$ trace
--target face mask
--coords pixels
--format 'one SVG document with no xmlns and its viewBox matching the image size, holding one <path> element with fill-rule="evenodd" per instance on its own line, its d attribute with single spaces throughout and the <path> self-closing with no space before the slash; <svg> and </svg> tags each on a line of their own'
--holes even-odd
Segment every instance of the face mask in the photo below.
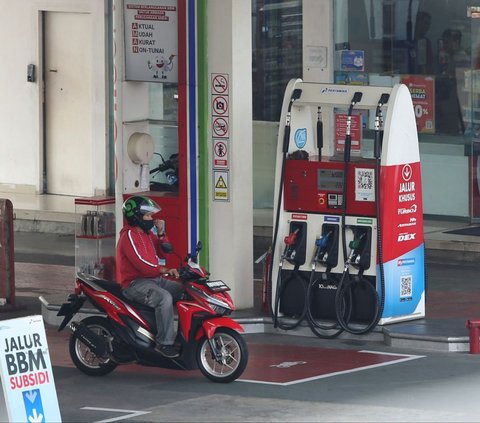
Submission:
<svg viewBox="0 0 480 423">
<path fill-rule="evenodd" d="M 148 233 L 154 226 L 154 224 L 153 220 L 144 220 L 140 222 L 140 226 L 144 231 Z"/>
</svg>

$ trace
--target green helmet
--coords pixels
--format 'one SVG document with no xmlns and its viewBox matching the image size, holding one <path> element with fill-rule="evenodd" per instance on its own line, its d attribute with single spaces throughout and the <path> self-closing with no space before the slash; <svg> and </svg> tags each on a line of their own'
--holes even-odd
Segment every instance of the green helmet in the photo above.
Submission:
<svg viewBox="0 0 480 423">
<path fill-rule="evenodd" d="M 122 210 L 123 214 L 129 225 L 134 226 L 138 226 L 145 230 L 147 230 L 150 226 L 143 220 L 143 216 L 147 213 L 156 213 L 161 211 L 161 207 L 155 202 L 149 198 L 143 196 L 137 195 L 139 196 L 133 196 L 129 198 L 124 202 L 122 206 Z"/>
</svg>

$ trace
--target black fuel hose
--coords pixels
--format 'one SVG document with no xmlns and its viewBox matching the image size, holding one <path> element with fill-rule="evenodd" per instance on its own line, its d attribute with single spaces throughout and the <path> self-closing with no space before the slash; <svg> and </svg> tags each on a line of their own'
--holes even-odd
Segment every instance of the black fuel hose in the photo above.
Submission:
<svg viewBox="0 0 480 423">
<path fill-rule="evenodd" d="M 331 231 L 318 238 L 315 243 L 316 247 L 312 262 L 312 266 L 306 296 L 307 311 L 306 312 L 307 322 L 310 328 L 315 335 L 321 338 L 330 339 L 338 337 L 343 331 L 336 320 L 332 323 L 328 323 L 323 319 L 316 319 L 312 312 L 312 306 L 314 299 L 312 294 L 314 289 L 316 286 L 328 289 L 329 286 L 336 286 L 336 284 L 328 285 L 333 276 L 330 273 L 331 267 L 332 266 L 321 260 L 326 258 L 326 254 L 328 254 L 329 246 L 332 241 L 333 231 Z M 320 279 L 315 279 L 317 263 L 321 263 L 325 268 L 322 274 L 326 276 L 324 281 L 327 285 L 325 286 Z"/>
<path fill-rule="evenodd" d="M 321 323 L 313 316 L 311 307 L 312 301 L 312 294 L 314 287 L 320 282 L 314 277 L 315 273 L 315 268 L 313 268 L 311 274 L 310 280 L 307 288 L 306 299 L 307 309 L 306 313 L 307 321 L 312 332 L 318 337 L 324 339 L 332 339 L 338 337 L 344 330 L 338 323 L 337 321 L 331 323 L 327 323 L 323 321 Z"/>
<path fill-rule="evenodd" d="M 277 304 L 279 303 L 280 293 L 280 288 L 281 277 L 277 279 L 275 298 L 275 307 L 272 307 L 273 291 L 272 283 L 273 267 L 275 252 L 278 236 L 280 213 L 280 209 L 282 202 L 283 188 L 284 184 L 285 164 L 288 152 L 291 126 L 291 110 L 294 102 L 301 97 L 302 91 L 301 89 L 294 89 L 291 96 L 288 106 L 284 134 L 282 149 L 282 161 L 280 179 L 278 196 L 277 207 L 271 252 L 271 265 L 269 269 L 267 288 L 267 294 L 270 312 L 273 317 L 273 322 L 275 329 L 278 324 L 278 309 Z M 281 272 L 281 266 L 279 269 L 279 276 Z"/>
<path fill-rule="evenodd" d="M 306 282 L 298 269 L 298 266 L 295 266 L 290 275 L 284 280 L 282 276 L 281 267 L 279 268 L 279 272 L 277 280 L 277 286 L 279 287 L 278 294 L 275 299 L 275 312 L 274 327 L 277 327 L 283 330 L 292 330 L 299 326 L 305 318 L 307 311 L 307 286 Z M 286 288 L 291 281 L 295 280 L 295 276 L 300 280 L 303 291 L 304 303 L 302 310 L 298 316 L 280 319 L 278 315 L 279 311 L 280 298 L 281 298 Z"/>
<path fill-rule="evenodd" d="M 341 222 L 342 244 L 343 257 L 346 258 L 343 274 L 338 285 L 335 297 L 335 308 L 337 320 L 340 326 L 347 332 L 352 333 L 358 331 L 348 324 L 352 315 L 351 310 L 353 306 L 353 292 L 357 285 L 353 285 L 356 281 L 350 278 L 349 268 L 351 264 L 350 259 L 347 254 L 346 229 L 346 212 L 347 208 L 348 176 L 351 148 L 351 118 L 353 111 L 353 107 L 362 99 L 362 92 L 355 92 L 348 110 L 346 134 L 345 138 L 344 151 L 343 193 Z M 350 312 L 346 312 L 345 306 L 348 305 Z"/>
<path fill-rule="evenodd" d="M 385 300 L 385 287 L 381 225 L 380 194 L 380 187 L 381 153 L 383 137 L 382 118 L 381 108 L 389 99 L 389 94 L 382 94 L 377 107 L 376 112 L 374 140 L 374 155 L 376 160 L 375 169 L 375 192 L 376 204 L 377 226 L 377 252 L 379 265 L 380 281 L 380 296 L 373 285 L 360 274 L 360 281 L 356 281 L 350 277 L 349 272 L 350 260 L 347 259 L 340 283 L 337 291 L 336 300 L 337 318 L 341 326 L 348 332 L 354 334 L 366 334 L 373 330 L 380 320 L 383 313 Z M 373 318 L 366 326 L 361 327 L 357 324 L 355 328 L 349 324 L 348 320 L 342 318 L 342 313 L 337 312 L 347 300 L 353 301 L 354 294 L 354 290 L 358 288 L 360 282 L 362 284 L 362 288 L 367 289 L 372 297 L 375 304 Z M 346 249 L 346 245 L 344 245 L 344 252 Z M 346 300 L 343 297 L 348 297 Z"/>
</svg>

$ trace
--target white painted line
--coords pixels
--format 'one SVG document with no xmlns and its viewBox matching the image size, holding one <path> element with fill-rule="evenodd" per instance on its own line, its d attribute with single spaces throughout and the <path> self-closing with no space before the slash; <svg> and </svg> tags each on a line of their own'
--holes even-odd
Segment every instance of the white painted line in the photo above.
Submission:
<svg viewBox="0 0 480 423">
<path fill-rule="evenodd" d="M 327 378 L 339 375 L 345 374 L 391 365 L 418 359 L 427 357 L 426 356 L 416 355 L 402 354 L 390 353 L 386 353 L 375 351 L 362 350 L 357 352 L 362 353 L 377 354 L 394 356 L 405 357 L 400 359 L 392 361 L 359 367 L 352 369 L 330 373 L 292 381 L 288 382 L 271 382 L 255 380 L 237 379 L 240 382 L 247 382 L 252 383 L 272 385 L 283 386 L 288 386 L 301 383 L 308 382 L 320 379 Z"/>
<path fill-rule="evenodd" d="M 412 359 L 423 358 L 427 357 L 423 355 L 420 355 L 404 354 L 398 353 L 393 353 L 380 351 L 366 350 L 362 350 L 357 352 L 364 353 L 368 353 L 385 355 L 396 356 L 408 357 Z"/>
<path fill-rule="evenodd" d="M 116 409 L 109 408 L 87 407 L 83 407 L 80 409 L 86 410 L 101 411 L 119 413 L 128 413 L 128 414 L 121 416 L 113 418 L 97 421 L 93 423 L 106 423 L 118 421 L 139 416 L 151 413 L 150 411 L 140 411 L 134 410 Z"/>
</svg>

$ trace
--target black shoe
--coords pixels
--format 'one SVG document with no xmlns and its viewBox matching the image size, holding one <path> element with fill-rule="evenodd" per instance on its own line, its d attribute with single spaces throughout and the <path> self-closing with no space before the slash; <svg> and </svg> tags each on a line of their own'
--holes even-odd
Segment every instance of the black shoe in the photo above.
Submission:
<svg viewBox="0 0 480 423">
<path fill-rule="evenodd" d="M 155 347 L 155 351 L 167 358 L 176 358 L 180 355 L 177 349 L 172 345 L 158 345 Z"/>
</svg>

